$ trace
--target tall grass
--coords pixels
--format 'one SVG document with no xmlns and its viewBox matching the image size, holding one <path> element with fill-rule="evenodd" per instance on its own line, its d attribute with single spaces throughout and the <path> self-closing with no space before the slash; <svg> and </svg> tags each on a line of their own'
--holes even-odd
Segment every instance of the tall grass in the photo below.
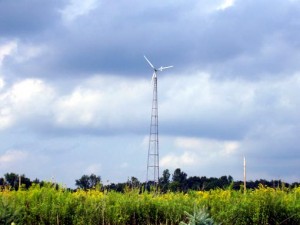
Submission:
<svg viewBox="0 0 300 225">
<path fill-rule="evenodd" d="M 173 225 L 178 224 L 185 219 L 185 212 L 193 213 L 195 207 L 200 208 L 206 208 L 208 213 L 217 223 L 228 224 L 260 224 L 264 225 L 271 224 L 277 225 L 281 224 L 300 225 L 300 187 L 292 189 L 268 188 L 261 186 L 258 189 L 250 190 L 245 194 L 239 191 L 218 189 L 213 191 L 201 192 L 192 191 L 186 194 L 182 193 L 175 193 L 157 194 L 149 192 L 139 193 L 139 190 L 129 190 L 124 193 L 119 193 L 111 191 L 107 192 L 103 192 L 95 190 L 84 191 L 80 190 L 73 192 L 60 188 L 52 187 L 50 184 L 42 187 L 38 185 L 33 186 L 28 190 L 21 190 L 17 191 L 3 190 L 0 193 L 0 224 L 10 224 L 13 222 L 16 224 L 44 225 L 53 224 L 115 225 L 128 224 L 132 225 L 139 224 L 143 225 L 158 224 L 164 224 Z"/>
</svg>

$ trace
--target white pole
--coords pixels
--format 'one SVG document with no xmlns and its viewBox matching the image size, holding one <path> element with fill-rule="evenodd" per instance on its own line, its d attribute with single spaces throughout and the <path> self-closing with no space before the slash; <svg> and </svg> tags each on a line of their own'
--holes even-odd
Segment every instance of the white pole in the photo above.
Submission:
<svg viewBox="0 0 300 225">
<path fill-rule="evenodd" d="M 244 195 L 246 192 L 246 160 L 244 155 Z"/>
</svg>

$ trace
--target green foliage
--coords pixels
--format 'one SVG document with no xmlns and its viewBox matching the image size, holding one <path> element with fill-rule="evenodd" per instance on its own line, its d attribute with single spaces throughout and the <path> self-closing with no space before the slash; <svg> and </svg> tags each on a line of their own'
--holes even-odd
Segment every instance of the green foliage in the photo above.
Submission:
<svg viewBox="0 0 300 225">
<path fill-rule="evenodd" d="M 75 185 L 80 188 L 85 190 L 100 187 L 101 181 L 101 177 L 99 176 L 94 175 L 96 174 L 92 174 L 90 175 L 84 175 L 79 179 L 75 181 Z"/>
<path fill-rule="evenodd" d="M 15 190 L 18 190 L 19 188 L 19 181 L 20 181 L 22 186 L 26 188 L 29 188 L 32 183 L 29 178 L 25 177 L 25 175 L 20 175 L 13 173 L 7 173 L 4 175 L 5 181 L 6 179 L 6 184 L 8 185 Z M 0 183 L 4 184 L 4 178 Z"/>
<path fill-rule="evenodd" d="M 159 180 L 159 185 L 161 189 L 161 190 L 163 193 L 167 192 L 170 182 L 170 173 L 168 169 L 165 169 L 163 172 L 162 176 Z"/>
<path fill-rule="evenodd" d="M 210 191 L 191 191 L 187 193 L 180 192 L 176 193 L 169 192 L 162 194 L 155 192 L 142 192 L 138 189 L 129 188 L 123 193 L 112 191 L 108 191 L 102 192 L 96 189 L 90 189 L 86 191 L 81 189 L 74 192 L 68 190 L 50 183 L 44 183 L 43 186 L 34 183 L 28 190 L 23 189 L 18 191 L 6 189 L 0 191 L 0 224 L 10 224 L 13 222 L 16 224 L 44 225 L 61 224 L 70 225 L 74 224 L 79 225 L 96 225 L 100 224 L 121 225 L 125 224 L 138 225 L 164 224 L 175 225 L 184 220 L 188 224 L 199 224 L 198 221 L 204 221 L 208 224 L 213 224 L 212 218 L 218 223 L 225 225 L 239 224 L 252 225 L 256 224 L 267 225 L 300 225 L 300 187 L 291 189 L 283 188 L 269 188 L 262 186 L 258 189 L 250 190 L 245 194 L 242 192 L 229 189 L 226 190 L 218 189 Z M 204 208 L 208 211 L 195 211 L 195 208 Z"/>
<path fill-rule="evenodd" d="M 199 210 L 195 209 L 197 208 L 195 206 L 194 213 L 192 214 L 187 213 L 189 212 L 185 212 L 188 222 L 189 223 L 182 222 L 181 221 L 179 225 L 215 225 L 215 223 L 214 221 L 209 215 L 205 209 L 206 208 L 203 208 Z"/>
</svg>

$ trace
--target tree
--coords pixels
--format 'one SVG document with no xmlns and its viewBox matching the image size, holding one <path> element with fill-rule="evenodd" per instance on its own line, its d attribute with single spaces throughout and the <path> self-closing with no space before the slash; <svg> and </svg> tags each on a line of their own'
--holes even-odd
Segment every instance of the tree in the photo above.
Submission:
<svg viewBox="0 0 300 225">
<path fill-rule="evenodd" d="M 31 182 L 29 178 L 25 177 L 24 173 L 23 175 L 19 175 L 14 173 L 7 173 L 5 174 L 4 175 L 5 179 L 8 184 L 13 188 L 16 190 L 18 190 L 19 186 L 19 180 L 21 177 L 21 185 L 25 184 L 25 187 L 28 188 L 31 186 Z"/>
<path fill-rule="evenodd" d="M 163 172 L 163 174 L 161 178 L 159 180 L 159 184 L 162 192 L 166 192 L 169 188 L 170 180 L 170 173 L 168 169 L 165 169 Z"/>
<path fill-rule="evenodd" d="M 170 173 L 168 169 L 165 169 L 163 172 L 163 174 L 161 178 L 161 182 L 164 183 L 169 183 L 170 181 Z"/>
<path fill-rule="evenodd" d="M 175 170 L 173 174 L 172 179 L 172 180 L 176 182 L 176 181 L 180 183 L 181 183 L 185 182 L 187 178 L 187 174 L 184 172 L 180 170 L 182 169 L 178 168 L 176 169 Z"/>
<path fill-rule="evenodd" d="M 18 184 L 19 176 L 17 174 L 13 173 L 8 173 L 4 174 L 5 181 L 12 187 L 15 188 L 17 188 Z"/>
<path fill-rule="evenodd" d="M 24 184 L 27 190 L 31 185 L 32 183 L 30 179 L 26 177 L 25 177 L 24 173 L 22 176 L 21 174 L 21 183 L 22 187 Z"/>
<path fill-rule="evenodd" d="M 233 182 L 233 178 L 230 174 L 228 177 L 228 182 L 231 184 Z"/>
<path fill-rule="evenodd" d="M 92 174 L 90 175 L 84 175 L 79 179 L 75 181 L 75 184 L 77 187 L 85 190 L 93 188 L 96 188 L 96 186 L 101 184 L 101 177 L 99 176 L 94 175 L 96 174 Z"/>
<path fill-rule="evenodd" d="M 171 189 L 174 191 L 185 191 L 186 189 L 187 174 L 184 172 L 179 168 L 176 168 L 174 172 L 172 178 Z"/>
<path fill-rule="evenodd" d="M 129 180 L 130 186 L 133 188 L 141 186 L 140 185 L 140 184 L 139 180 L 135 177 L 132 176 L 130 182 Z"/>
<path fill-rule="evenodd" d="M 187 180 L 187 187 L 188 189 L 197 190 L 201 190 L 201 189 L 203 185 L 203 183 L 200 177 L 196 176 L 191 176 L 193 177 L 189 177 Z"/>
</svg>

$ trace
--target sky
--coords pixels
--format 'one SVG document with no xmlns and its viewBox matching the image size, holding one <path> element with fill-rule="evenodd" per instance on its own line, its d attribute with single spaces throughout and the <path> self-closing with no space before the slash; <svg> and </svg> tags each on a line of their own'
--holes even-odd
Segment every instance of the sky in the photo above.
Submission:
<svg viewBox="0 0 300 225">
<path fill-rule="evenodd" d="M 152 98 L 151 78 L 153 71 L 145 60 L 144 55 L 157 67 L 174 65 L 174 67 L 158 74 L 158 97 L 160 170 L 169 169 L 171 173 L 178 167 L 190 176 L 218 177 L 229 174 L 236 180 L 243 180 L 243 156 L 247 159 L 247 180 L 266 179 L 280 179 L 286 182 L 300 182 L 300 158 L 300 100 L 299 96 L 300 82 L 300 0 L 196 0 L 148 1 L 124 0 L 116 1 L 94 0 L 54 0 L 50 1 L 30 0 L 0 0 L 0 176 L 8 172 L 23 174 L 32 179 L 51 180 L 72 187 L 82 175 L 92 173 L 101 176 L 103 183 L 125 182 L 133 176 L 142 181 L 146 181 L 148 143 Z"/>
</svg>

